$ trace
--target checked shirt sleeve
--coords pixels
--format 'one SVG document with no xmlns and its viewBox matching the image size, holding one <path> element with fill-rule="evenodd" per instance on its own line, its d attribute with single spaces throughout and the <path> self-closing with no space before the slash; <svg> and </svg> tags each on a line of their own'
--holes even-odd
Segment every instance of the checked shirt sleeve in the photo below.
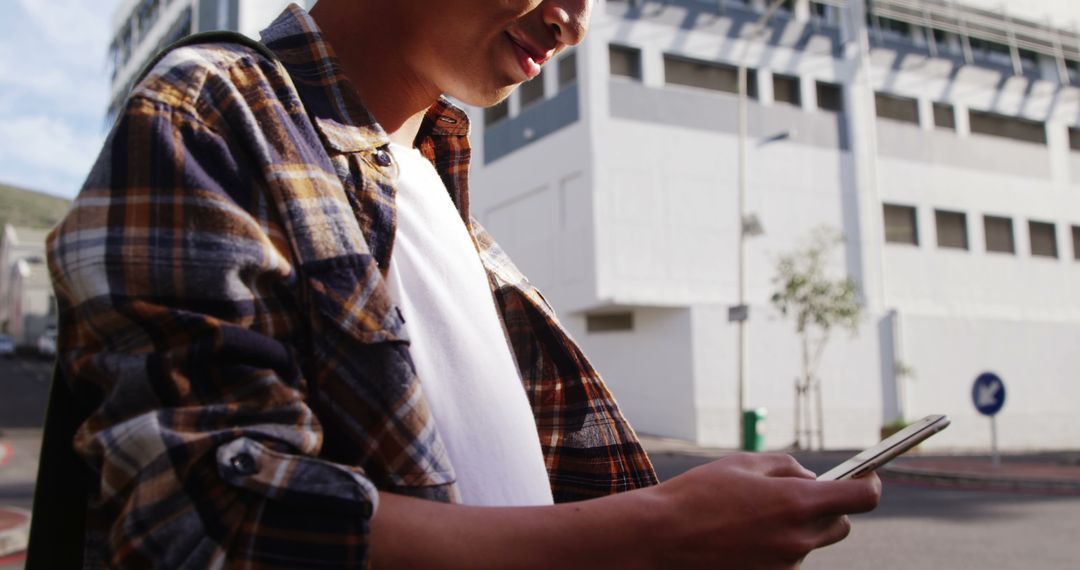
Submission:
<svg viewBox="0 0 1080 570">
<path fill-rule="evenodd" d="M 366 564 L 369 519 L 378 499 L 376 489 L 360 469 L 318 458 L 324 439 L 319 421 L 304 400 L 308 388 L 291 341 L 296 341 L 295 273 L 281 229 L 274 221 L 257 176 L 222 134 L 189 113 L 156 100 L 137 96 L 130 100 L 70 214 L 49 237 L 49 260 L 60 309 L 60 366 L 71 385 L 102 395 L 102 403 L 76 433 L 75 449 L 100 476 L 98 495 L 92 503 L 87 549 L 87 566 L 177 568 L 239 567 L 280 568 L 356 567 Z"/>
</svg>

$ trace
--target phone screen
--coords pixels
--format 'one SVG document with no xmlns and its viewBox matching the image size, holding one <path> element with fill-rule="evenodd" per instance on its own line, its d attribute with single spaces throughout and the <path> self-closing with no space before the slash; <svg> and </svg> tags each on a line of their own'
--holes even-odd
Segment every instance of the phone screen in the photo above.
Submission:
<svg viewBox="0 0 1080 570">
<path fill-rule="evenodd" d="M 950 420 L 944 415 L 930 415 L 908 426 L 872 447 L 867 449 L 819 476 L 817 480 L 834 480 L 854 478 L 864 475 L 880 467 L 889 461 L 902 454 L 922 441 L 946 428 L 950 424 Z"/>
</svg>

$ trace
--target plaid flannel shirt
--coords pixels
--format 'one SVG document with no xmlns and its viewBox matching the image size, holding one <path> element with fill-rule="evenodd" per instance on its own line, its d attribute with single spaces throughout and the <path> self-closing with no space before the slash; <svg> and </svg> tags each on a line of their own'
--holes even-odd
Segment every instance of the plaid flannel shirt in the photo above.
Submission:
<svg viewBox="0 0 1080 570">
<path fill-rule="evenodd" d="M 85 566 L 316 568 L 366 565 L 370 518 L 381 490 L 444 501 L 456 501 L 455 478 L 401 334 L 402 321 L 383 282 L 395 235 L 395 166 L 384 153 L 389 139 L 362 105 L 309 15 L 292 5 L 262 35 L 279 62 L 240 45 L 220 44 L 181 48 L 168 55 L 133 91 L 70 213 L 48 238 L 49 260 L 60 308 L 60 366 L 74 389 L 101 394 L 101 402 L 75 436 L 74 447 L 101 478 L 90 502 Z M 555 500 L 579 500 L 655 484 L 652 466 L 601 380 L 537 291 L 468 213 L 469 125 L 465 114 L 442 99 L 427 113 L 416 145 L 435 165 L 473 236 L 535 415 Z"/>
</svg>

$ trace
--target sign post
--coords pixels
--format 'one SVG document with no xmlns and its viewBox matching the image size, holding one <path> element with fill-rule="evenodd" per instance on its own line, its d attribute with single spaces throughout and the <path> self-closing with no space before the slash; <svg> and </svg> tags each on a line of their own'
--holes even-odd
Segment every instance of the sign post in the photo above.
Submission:
<svg viewBox="0 0 1080 570">
<path fill-rule="evenodd" d="M 1005 400 L 1006 392 L 1004 384 L 1000 377 L 991 372 L 986 372 L 977 376 L 972 389 L 972 397 L 975 407 L 982 414 L 991 418 L 992 466 L 996 471 L 1000 466 L 1000 456 L 998 450 L 998 442 L 996 422 L 996 415 L 1003 407 Z"/>
</svg>

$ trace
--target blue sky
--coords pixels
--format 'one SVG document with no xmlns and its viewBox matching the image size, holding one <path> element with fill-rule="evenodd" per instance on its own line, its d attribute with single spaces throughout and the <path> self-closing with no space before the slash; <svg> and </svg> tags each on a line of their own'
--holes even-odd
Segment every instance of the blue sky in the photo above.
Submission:
<svg viewBox="0 0 1080 570">
<path fill-rule="evenodd" d="M 107 128 L 104 122 L 109 86 L 107 52 L 111 15 L 117 0 L 4 0 L 0 27 L 0 182 L 66 197 L 75 195 L 98 153 Z"/>
</svg>

